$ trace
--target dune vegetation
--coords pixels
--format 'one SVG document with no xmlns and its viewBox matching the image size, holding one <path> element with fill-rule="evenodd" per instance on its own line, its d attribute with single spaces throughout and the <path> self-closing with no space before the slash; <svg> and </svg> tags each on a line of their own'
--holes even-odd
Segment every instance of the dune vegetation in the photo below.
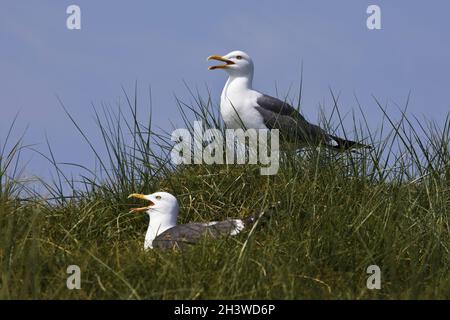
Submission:
<svg viewBox="0 0 450 320">
<path fill-rule="evenodd" d="M 404 114 L 400 119 L 392 119 L 384 107 L 374 98 L 380 112 L 379 128 L 375 133 L 369 130 L 362 111 L 358 113 L 361 123 L 355 121 L 354 127 L 344 133 L 337 101 L 333 107 L 333 118 L 323 117 L 321 125 L 372 145 L 374 149 L 339 153 L 317 148 L 307 149 L 299 153 L 282 153 L 278 175 L 262 176 L 258 165 L 173 165 L 170 160 L 170 131 L 153 130 L 151 118 L 145 120 L 138 114 L 137 95 L 124 94 L 126 103 L 119 108 L 97 107 L 95 120 L 104 145 L 94 145 L 72 113 L 67 111 L 68 118 L 91 148 L 100 168 L 81 168 L 87 173 L 75 179 L 68 175 L 51 148 L 34 152 L 47 159 L 54 172 L 53 179 L 38 178 L 38 182 L 46 193 L 36 193 L 21 176 L 22 152 L 27 148 L 26 137 L 12 142 L 10 136 L 0 137 L 0 299 L 450 299 L 450 114 L 442 125 Z M 276 210 L 261 223 L 237 236 L 213 241 L 204 240 L 184 251 L 143 250 L 143 241 L 148 222 L 148 215 L 127 213 L 137 201 L 126 199 L 131 192 L 150 193 L 163 189 L 177 196 L 181 207 L 179 222 L 204 222 L 260 212 L 277 203 Z M 223 129 L 215 103 L 192 91 L 192 104 L 177 100 L 181 116 L 190 131 L 193 118 L 200 120 L 207 126 Z M 69 290 L 66 285 L 68 265 L 78 265 L 81 271 L 81 290 Z M 369 290 L 366 285 L 370 264 L 381 268 L 381 290 Z"/>
</svg>

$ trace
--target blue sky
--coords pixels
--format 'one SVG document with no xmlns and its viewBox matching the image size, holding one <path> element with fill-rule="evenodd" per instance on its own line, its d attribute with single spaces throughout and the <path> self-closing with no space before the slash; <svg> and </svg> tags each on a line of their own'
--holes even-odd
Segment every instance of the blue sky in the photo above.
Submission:
<svg viewBox="0 0 450 320">
<path fill-rule="evenodd" d="M 450 41 L 448 35 L 450 28 L 450 2 L 444 0 L 424 1 L 401 0 L 289 1 L 231 1 L 223 2 L 201 1 L 89 1 L 85 0 L 59 1 L 42 0 L 38 1 L 2 0 L 0 6 L 0 142 L 15 114 L 19 111 L 19 131 L 29 125 L 26 141 L 43 150 L 46 134 L 49 138 L 59 161 L 92 165 L 94 157 L 75 130 L 57 102 L 56 95 L 60 97 L 73 115 L 87 131 L 96 143 L 92 107 L 103 102 L 113 104 L 122 96 L 121 85 L 131 91 L 138 80 L 142 101 L 146 102 L 148 85 L 152 87 L 155 125 L 168 129 L 170 121 L 181 125 L 173 95 L 189 100 L 183 81 L 194 87 L 209 87 L 217 103 L 226 78 L 224 72 L 207 70 L 206 57 L 211 54 L 223 54 L 236 49 L 244 50 L 252 56 L 255 63 L 254 88 L 275 95 L 275 82 L 282 96 L 291 86 L 297 89 L 300 76 L 300 61 L 304 62 L 304 81 L 303 112 L 310 121 L 317 121 L 319 104 L 325 102 L 326 111 L 332 108 L 329 88 L 341 93 L 341 107 L 344 113 L 357 107 L 353 95 L 358 96 L 373 129 L 379 126 L 382 117 L 370 95 L 375 95 L 383 102 L 389 102 L 388 112 L 399 115 L 395 104 L 404 105 L 409 91 L 413 93 L 409 113 L 440 121 L 450 108 Z M 82 14 L 82 30 L 72 31 L 66 29 L 66 7 L 71 4 L 80 5 Z M 379 4 L 382 14 L 382 30 L 367 30 L 366 25 L 366 9 L 369 4 Z M 33 174 L 48 175 L 47 163 L 36 156 L 30 156 Z M 147 111 L 148 104 L 141 104 L 142 112 Z"/>
</svg>

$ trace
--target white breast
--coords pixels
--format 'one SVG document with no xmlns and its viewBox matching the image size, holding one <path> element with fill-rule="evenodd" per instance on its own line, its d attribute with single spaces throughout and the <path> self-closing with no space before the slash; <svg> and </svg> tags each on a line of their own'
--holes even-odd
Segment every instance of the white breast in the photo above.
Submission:
<svg viewBox="0 0 450 320">
<path fill-rule="evenodd" d="M 258 92 L 247 88 L 236 80 L 231 81 L 229 80 L 226 84 L 222 92 L 221 98 L 220 111 L 227 128 L 234 129 L 242 128 L 245 129 L 267 129 L 263 122 L 263 118 L 255 106 L 257 106 L 257 99 L 261 94 Z"/>
</svg>

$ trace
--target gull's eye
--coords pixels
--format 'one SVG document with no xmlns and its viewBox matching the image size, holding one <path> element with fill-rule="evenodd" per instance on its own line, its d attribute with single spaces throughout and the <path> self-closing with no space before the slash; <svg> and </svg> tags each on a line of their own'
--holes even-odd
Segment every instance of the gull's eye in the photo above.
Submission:
<svg viewBox="0 0 450 320">
<path fill-rule="evenodd" d="M 242 58 L 243 57 L 239 55 L 235 57 L 237 58 L 235 59 L 241 60 Z"/>
<path fill-rule="evenodd" d="M 161 196 L 156 196 L 155 198 L 158 200 L 162 199 L 161 198 Z"/>
</svg>

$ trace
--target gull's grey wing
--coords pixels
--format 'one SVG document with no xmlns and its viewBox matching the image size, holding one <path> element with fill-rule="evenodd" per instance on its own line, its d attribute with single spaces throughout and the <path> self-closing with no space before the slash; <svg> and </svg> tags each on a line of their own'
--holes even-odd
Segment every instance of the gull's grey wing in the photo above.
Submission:
<svg viewBox="0 0 450 320">
<path fill-rule="evenodd" d="M 323 129 L 316 125 L 310 123 L 294 108 L 286 102 L 264 94 L 257 99 L 257 104 L 256 108 L 262 116 L 265 124 L 269 129 L 279 129 L 280 135 L 283 138 L 298 145 L 317 145 L 322 144 L 330 148 L 341 150 L 346 150 L 352 148 L 370 148 L 369 146 L 353 141 L 340 138 L 326 133 Z"/>
<path fill-rule="evenodd" d="M 231 219 L 218 222 L 202 223 L 190 223 L 176 226 L 167 230 L 156 237 L 153 241 L 153 248 L 169 249 L 174 247 L 181 248 L 188 244 L 193 244 L 205 237 L 217 238 L 223 236 L 228 236 L 238 234 L 244 227 L 244 221 L 239 219 Z"/>
<path fill-rule="evenodd" d="M 330 139 L 323 129 L 316 125 L 310 123 L 294 108 L 286 102 L 267 95 L 262 95 L 257 100 L 257 104 L 256 108 L 262 116 L 265 124 L 269 129 L 279 129 L 281 136 L 290 141 L 294 141 L 298 143 L 312 144 L 327 143 Z"/>
</svg>

